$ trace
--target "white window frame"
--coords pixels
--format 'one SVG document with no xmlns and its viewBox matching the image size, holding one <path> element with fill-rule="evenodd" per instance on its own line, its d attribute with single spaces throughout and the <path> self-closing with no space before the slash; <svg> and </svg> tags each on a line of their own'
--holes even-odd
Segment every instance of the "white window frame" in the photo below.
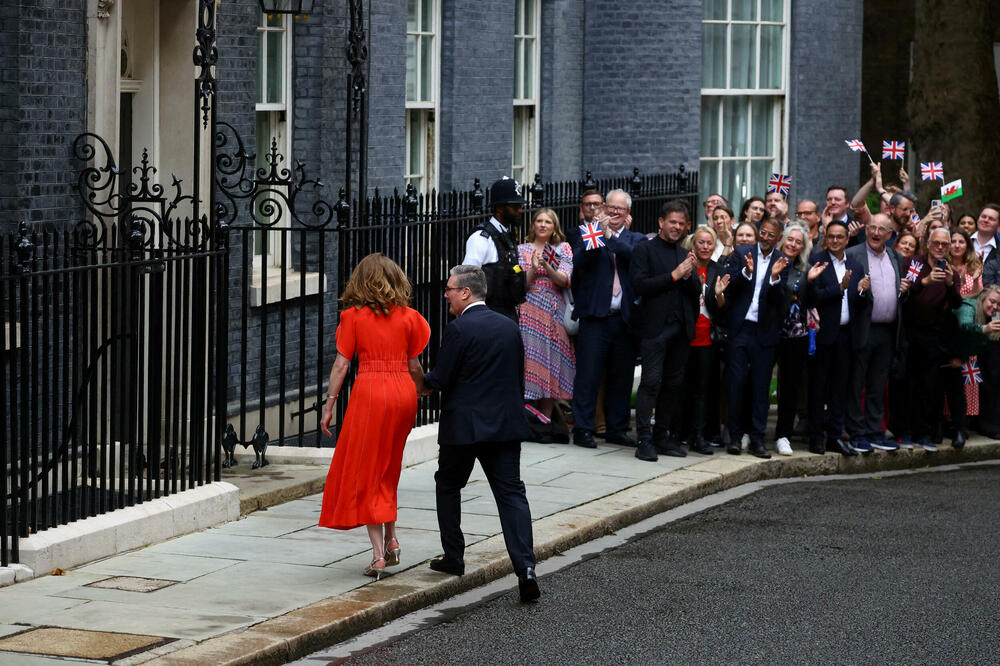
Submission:
<svg viewBox="0 0 1000 666">
<path fill-rule="evenodd" d="M 747 128 L 747 156 L 726 156 L 722 155 L 725 132 L 724 104 L 719 105 L 717 122 L 718 134 L 718 145 L 714 155 L 700 155 L 700 170 L 703 176 L 707 165 L 716 170 L 715 182 L 721 182 L 724 162 L 746 162 L 744 183 L 741 194 L 743 200 L 755 195 L 762 196 L 764 192 L 749 192 L 747 184 L 750 178 L 752 163 L 768 156 L 772 162 L 771 171 L 783 173 L 788 162 L 788 145 L 787 138 L 789 130 L 788 95 L 790 77 L 791 13 L 792 0 L 783 0 L 783 13 L 781 22 L 761 20 L 761 0 L 750 0 L 757 4 L 756 20 L 731 20 L 733 2 L 744 2 L 747 0 L 727 0 L 727 19 L 702 19 L 702 25 L 727 25 L 725 70 L 727 87 L 730 81 L 732 62 L 731 34 L 733 25 L 751 25 L 756 27 L 756 57 L 755 78 L 756 88 L 701 88 L 702 103 L 706 97 L 745 97 L 749 99 L 755 97 L 776 99 L 778 103 L 774 106 L 772 120 L 773 132 L 770 156 L 753 154 L 753 108 L 748 105 Z M 760 88 L 761 66 L 761 26 L 777 26 L 781 28 L 782 64 L 781 84 L 779 88 Z M 708 196 L 711 192 L 703 191 L 702 196 Z M 706 183 L 709 179 L 702 177 L 701 182 Z"/>
<path fill-rule="evenodd" d="M 418 194 L 429 194 L 438 187 L 439 160 L 439 135 L 436 122 L 440 109 L 440 70 L 441 0 L 431 0 L 433 14 L 432 32 L 427 32 L 420 29 L 423 24 L 423 8 L 421 0 L 408 0 L 416 3 L 416 31 L 407 30 L 406 35 L 432 39 L 432 47 L 431 100 L 405 101 L 405 149 L 403 175 L 405 185 L 413 182 Z M 419 139 L 420 162 L 424 172 L 410 172 L 412 132 L 417 132 Z M 415 55 L 416 88 L 420 88 L 422 70 L 421 53 L 419 47 Z M 411 115 L 417 115 L 417 123 L 412 122 Z"/>
<path fill-rule="evenodd" d="M 514 156 L 516 152 L 512 146 L 512 175 L 516 178 L 516 172 L 519 168 L 522 174 L 521 183 L 532 182 L 539 168 L 538 159 L 539 150 L 540 102 L 541 20 L 541 0 L 515 0 L 521 12 L 515 12 L 516 17 L 519 13 L 523 20 L 527 13 L 525 9 L 530 3 L 534 33 L 524 33 L 521 26 L 515 25 L 514 48 L 521 53 L 522 71 L 515 72 L 515 78 L 513 102 L 513 122 L 515 126 L 518 122 L 518 113 L 527 115 L 530 119 L 522 135 L 522 144 L 521 149 L 524 156 L 523 165 L 514 164 Z M 518 83 L 523 81 L 523 68 L 526 61 L 525 54 L 529 47 L 526 43 L 529 38 L 532 64 L 531 81 L 532 97 L 518 97 Z M 512 132 L 512 142 L 516 140 L 516 132 Z M 530 108 L 530 112 L 524 113 Z"/>
</svg>

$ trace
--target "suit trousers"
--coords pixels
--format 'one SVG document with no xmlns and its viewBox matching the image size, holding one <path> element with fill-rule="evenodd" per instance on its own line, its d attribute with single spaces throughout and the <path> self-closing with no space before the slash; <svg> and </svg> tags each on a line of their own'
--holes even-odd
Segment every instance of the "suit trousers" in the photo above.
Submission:
<svg viewBox="0 0 1000 666">
<path fill-rule="evenodd" d="M 465 540 L 461 527 L 461 491 L 465 486 L 478 458 L 495 498 L 505 543 L 515 571 L 520 574 L 528 567 L 535 567 L 531 515 L 524 484 L 520 478 L 520 441 L 464 445 L 440 445 L 438 470 L 435 475 L 437 516 L 444 555 L 447 559 L 457 562 L 464 561 Z"/>
<path fill-rule="evenodd" d="M 777 346 L 778 382 L 778 397 L 777 418 L 775 438 L 791 438 L 794 433 L 794 423 L 800 398 L 804 388 L 803 370 L 808 358 L 808 335 L 794 338 L 782 338 Z"/>
<path fill-rule="evenodd" d="M 851 352 L 851 334 L 849 325 L 842 325 L 832 343 L 817 346 L 811 369 L 809 426 L 810 438 L 812 442 L 822 441 L 826 438 L 841 438 L 845 424 L 845 413 L 850 382 Z"/>
<path fill-rule="evenodd" d="M 639 438 L 653 437 L 659 440 L 665 440 L 671 423 L 675 406 L 683 400 L 679 390 L 683 381 L 685 368 L 690 348 L 682 323 L 677 321 L 666 324 L 656 337 L 642 338 L 639 343 L 641 358 L 641 377 L 636 396 L 636 424 L 637 434 Z M 654 406 L 656 417 L 655 433 L 651 431 L 651 422 Z"/>
<path fill-rule="evenodd" d="M 965 396 L 961 371 L 957 368 L 947 367 L 951 357 L 940 350 L 934 336 L 911 331 L 908 361 L 908 376 L 913 386 L 914 407 L 911 414 L 913 440 L 932 437 L 941 421 L 943 404 L 946 397 L 954 425 L 965 431 L 967 421 Z"/>
<path fill-rule="evenodd" d="M 984 433 L 1000 433 L 1000 342 L 990 342 L 985 349 L 980 352 L 978 356 L 983 376 L 983 381 L 979 386 L 980 415 L 979 420 L 979 432 Z"/>
<path fill-rule="evenodd" d="M 852 437 L 881 437 L 884 433 L 882 425 L 885 408 L 885 391 L 894 352 L 896 331 L 896 323 L 879 323 L 871 322 L 867 343 L 854 353 L 854 361 L 851 373 L 849 399 L 847 406 L 847 432 Z"/>
<path fill-rule="evenodd" d="M 729 408 L 728 429 L 731 442 L 739 442 L 745 432 L 749 434 L 751 442 L 763 444 L 769 407 L 770 382 L 775 360 L 776 346 L 762 346 L 757 336 L 758 326 L 753 322 L 745 322 L 738 333 L 730 339 L 727 362 L 729 391 Z M 744 388 L 749 388 L 750 396 L 750 420 L 749 425 L 743 415 Z"/>
<path fill-rule="evenodd" d="M 576 346 L 576 372 L 574 383 L 572 405 L 574 420 L 574 432 L 587 432 L 592 434 L 595 429 L 594 418 L 602 374 L 606 371 L 605 388 L 605 402 L 606 432 L 610 434 L 626 434 L 630 429 L 630 407 L 635 364 L 635 340 L 619 312 L 603 317 L 589 317 L 581 319 Z"/>
</svg>

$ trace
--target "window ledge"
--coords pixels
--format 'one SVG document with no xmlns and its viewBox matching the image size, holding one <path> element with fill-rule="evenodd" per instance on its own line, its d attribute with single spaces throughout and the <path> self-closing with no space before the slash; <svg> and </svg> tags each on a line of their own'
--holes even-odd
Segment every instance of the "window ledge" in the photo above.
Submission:
<svg viewBox="0 0 1000 666">
<path fill-rule="evenodd" d="M 249 294 L 249 306 L 257 308 L 265 304 L 273 304 L 281 301 L 281 289 L 284 282 L 285 294 L 285 302 L 305 296 L 312 296 L 326 290 L 327 276 L 323 275 L 322 284 L 318 272 L 310 272 L 304 273 L 292 270 L 283 273 L 280 267 L 269 268 L 265 286 L 261 284 L 261 275 L 259 267 L 254 267 Z M 303 279 L 305 283 L 304 294 L 302 287 Z"/>
</svg>

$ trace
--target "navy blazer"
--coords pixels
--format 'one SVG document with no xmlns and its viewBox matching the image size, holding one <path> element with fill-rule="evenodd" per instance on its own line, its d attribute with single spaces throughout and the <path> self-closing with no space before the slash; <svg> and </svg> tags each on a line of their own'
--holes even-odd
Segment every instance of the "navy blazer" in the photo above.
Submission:
<svg viewBox="0 0 1000 666">
<path fill-rule="evenodd" d="M 445 329 L 436 367 L 425 375 L 425 383 L 431 388 L 442 391 L 442 403 L 438 439 L 439 445 L 468 445 L 486 442 L 523 441 L 533 437 L 526 417 L 523 398 L 524 354 L 519 326 L 509 318 L 480 304 L 465 310 L 463 314 L 449 323 Z"/>
<path fill-rule="evenodd" d="M 849 287 L 848 300 L 851 321 L 852 347 L 855 351 L 862 349 L 867 345 L 874 302 L 871 288 L 862 295 L 858 293 L 858 286 L 862 278 L 870 273 L 868 256 L 867 243 L 847 249 L 846 255 L 858 262 L 860 269 L 853 274 Z M 883 250 L 887 253 L 894 272 L 894 283 L 897 302 L 896 330 L 894 335 L 898 340 L 901 321 L 902 305 L 899 301 L 900 268 L 898 254 L 888 246 Z"/>
<path fill-rule="evenodd" d="M 621 314 L 627 324 L 630 320 L 632 306 L 635 296 L 630 277 L 630 264 L 633 250 L 641 242 L 647 240 L 644 234 L 623 229 L 618 237 L 612 236 L 605 240 L 605 246 L 592 250 L 586 250 L 580 234 L 571 234 L 569 238 L 573 249 L 573 268 L 572 283 L 574 295 L 574 318 L 605 317 L 609 314 L 614 273 L 616 263 L 622 292 Z"/>
<path fill-rule="evenodd" d="M 840 288 L 840 284 L 833 266 L 832 257 L 827 250 L 820 250 L 813 253 L 810 258 L 810 267 L 818 262 L 830 264 L 810 285 L 810 304 L 817 309 L 819 316 L 819 330 L 817 334 L 817 343 L 825 345 L 833 343 L 839 331 L 843 293 Z M 856 276 L 863 276 L 864 269 L 857 261 L 845 252 L 846 269 L 852 271 L 852 284 Z"/>
<path fill-rule="evenodd" d="M 757 273 L 763 268 L 758 265 L 757 258 L 758 244 L 736 246 L 728 263 L 730 282 L 725 292 L 727 319 L 730 339 L 734 338 L 743 327 L 752 301 Z M 779 331 L 782 320 L 781 306 L 783 298 L 781 282 L 771 285 L 769 276 L 774 262 L 783 255 L 778 250 L 773 249 L 766 267 L 767 275 L 762 282 L 761 291 L 758 301 L 758 325 L 757 334 L 759 343 L 765 347 L 777 345 L 779 341 Z M 752 252 L 754 260 L 754 271 L 749 281 L 744 277 L 745 257 Z"/>
</svg>

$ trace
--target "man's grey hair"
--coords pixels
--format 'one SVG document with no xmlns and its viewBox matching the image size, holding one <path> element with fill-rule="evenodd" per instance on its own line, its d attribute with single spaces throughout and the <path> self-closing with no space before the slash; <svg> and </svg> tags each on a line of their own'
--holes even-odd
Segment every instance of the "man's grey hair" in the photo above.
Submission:
<svg viewBox="0 0 1000 666">
<path fill-rule="evenodd" d="M 621 194 L 625 196 L 626 202 L 626 207 L 631 211 L 632 203 L 632 198 L 628 193 L 621 189 L 612 189 L 604 196 L 606 203 L 612 194 Z"/>
<path fill-rule="evenodd" d="M 893 194 L 889 201 L 889 205 L 894 207 L 899 205 L 904 198 L 909 200 L 915 204 L 917 203 L 917 199 L 914 193 L 906 190 Z"/>
<path fill-rule="evenodd" d="M 471 265 L 457 265 L 450 270 L 450 275 L 456 278 L 456 288 L 469 288 L 473 298 L 480 299 L 485 299 L 487 294 L 487 285 L 485 273 L 479 266 Z"/>
<path fill-rule="evenodd" d="M 944 233 L 946 237 L 950 240 L 951 234 L 948 228 L 944 227 L 936 227 L 928 233 L 927 239 L 929 243 L 930 239 L 931 240 L 935 233 L 939 232 Z"/>
</svg>

